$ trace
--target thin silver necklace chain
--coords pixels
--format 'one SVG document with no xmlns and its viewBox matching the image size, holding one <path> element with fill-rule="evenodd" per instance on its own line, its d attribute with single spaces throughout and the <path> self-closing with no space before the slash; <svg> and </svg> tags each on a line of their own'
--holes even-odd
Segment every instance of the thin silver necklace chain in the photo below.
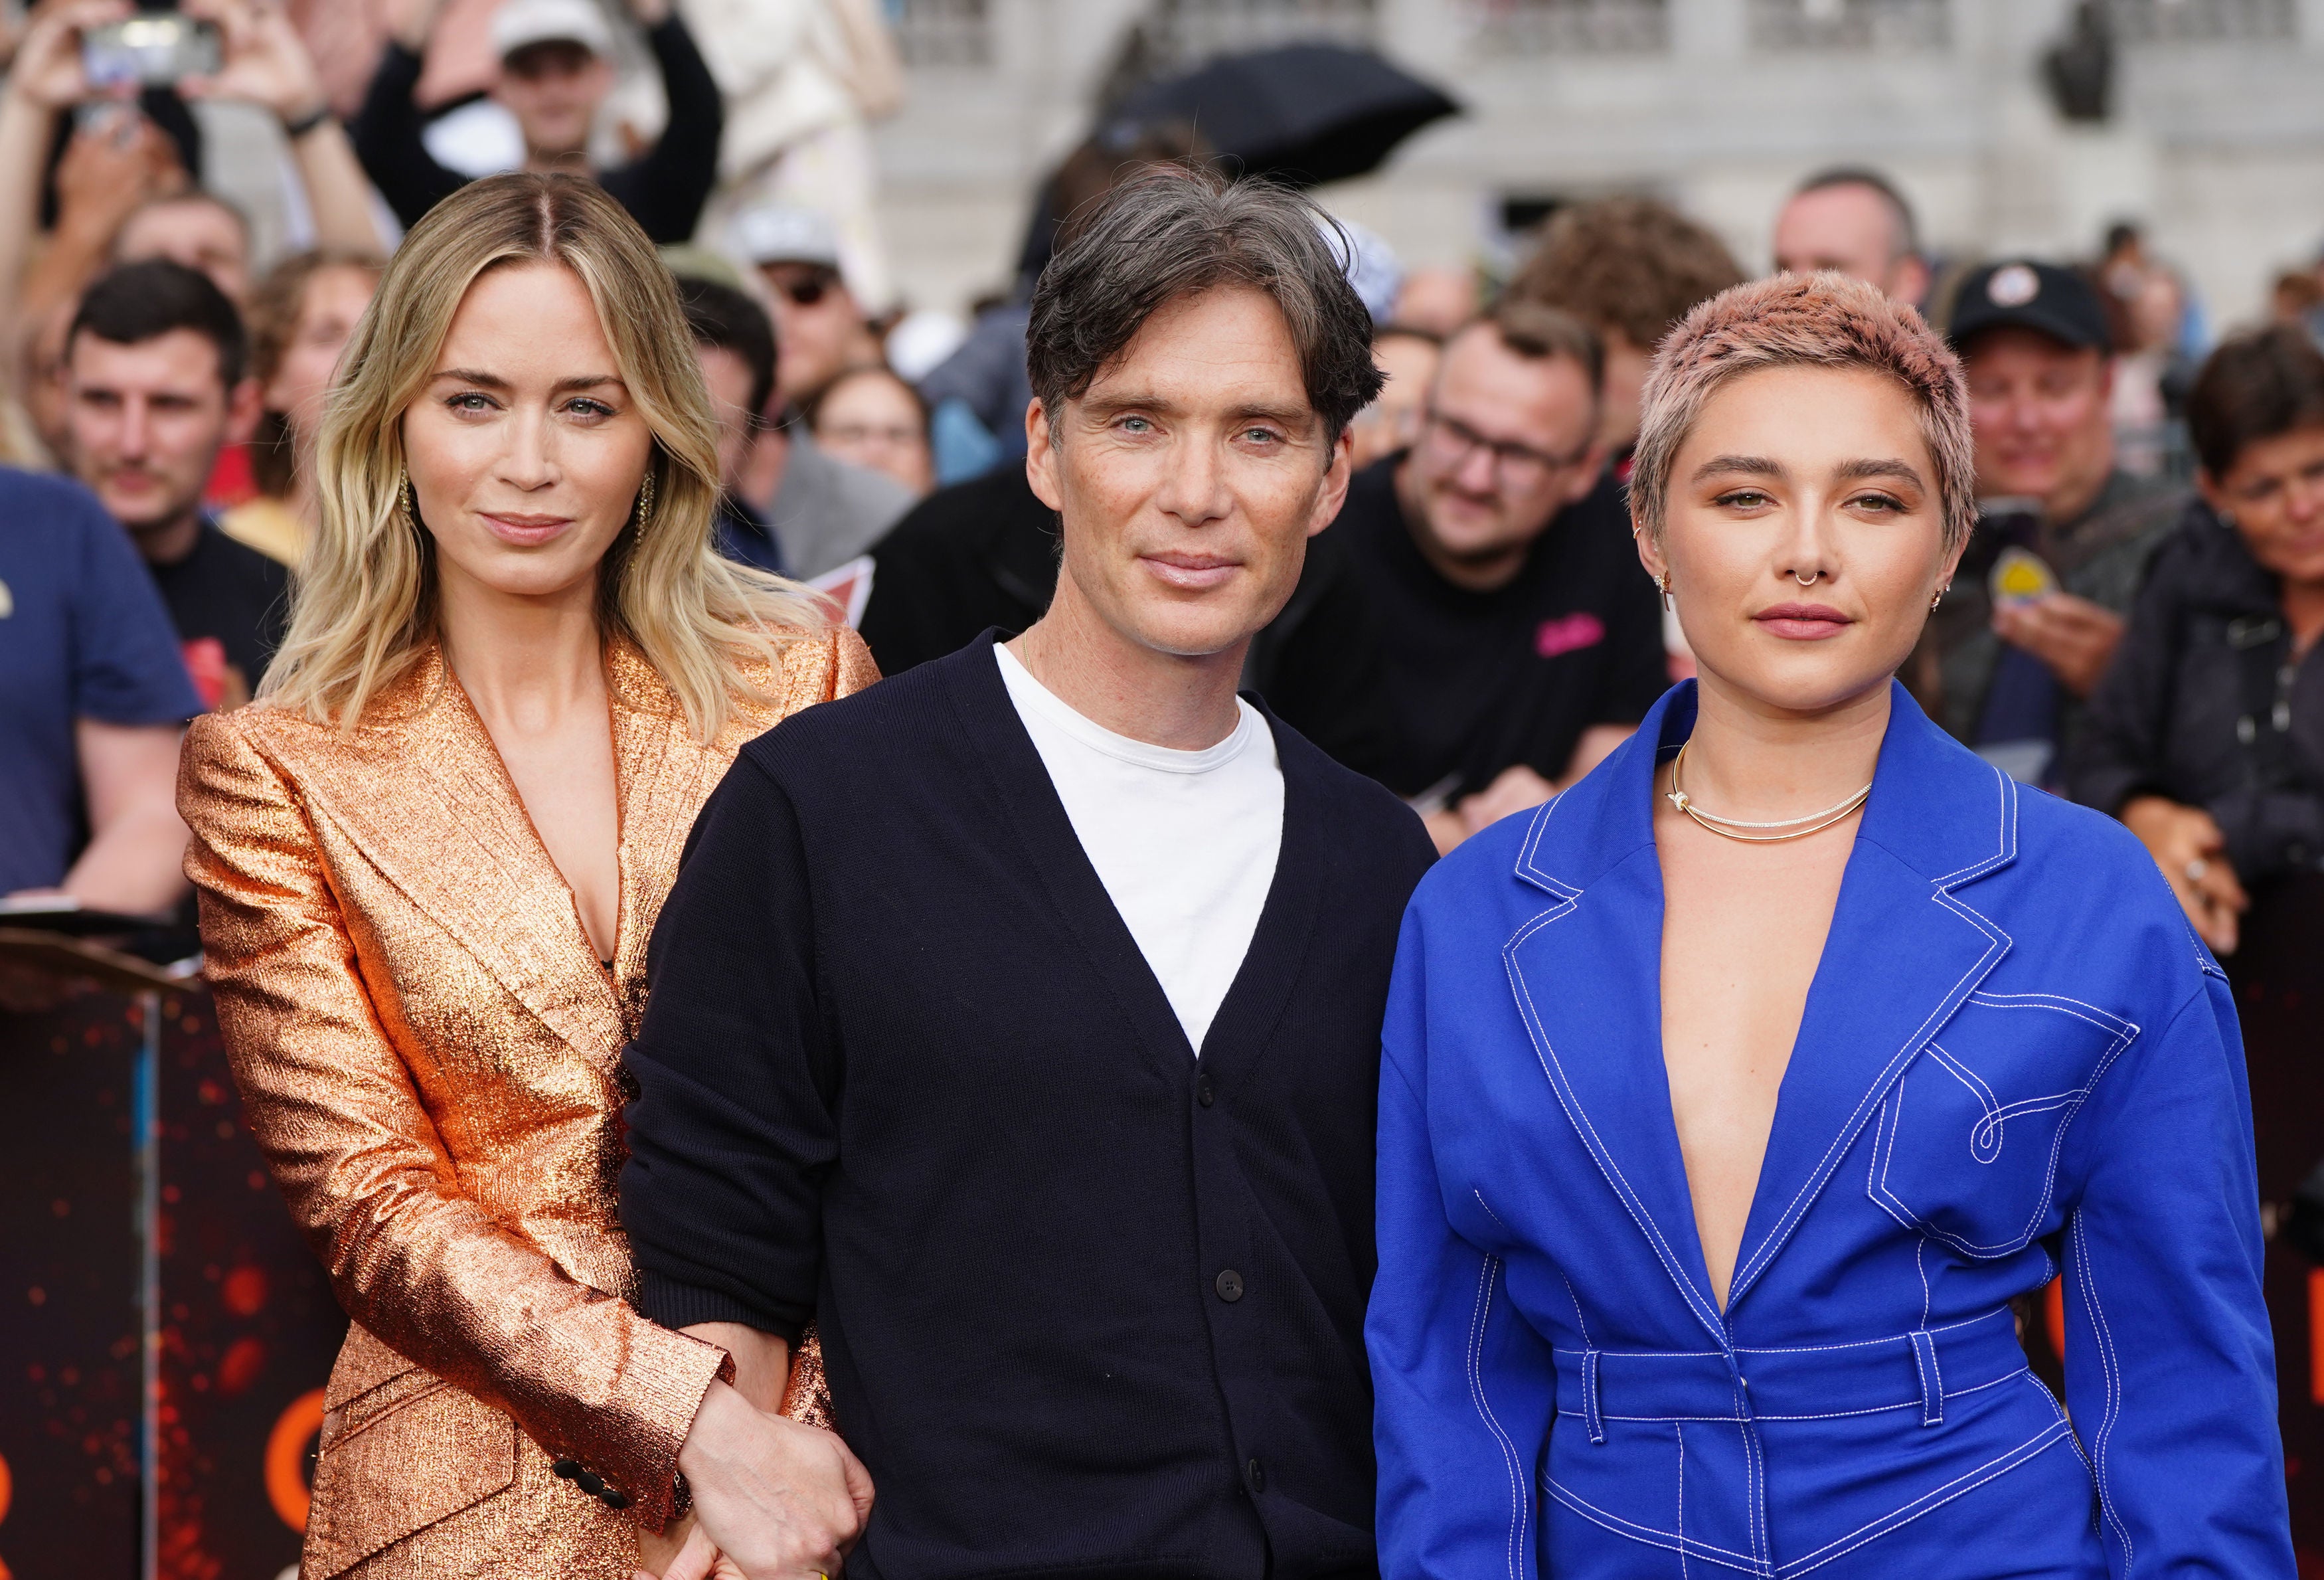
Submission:
<svg viewBox="0 0 2324 1580">
<path fill-rule="evenodd" d="M 1758 822 L 1729 818 L 1700 809 L 1688 797 L 1681 783 L 1686 744 L 1683 744 L 1674 762 L 1672 790 L 1665 797 L 1676 808 L 1710 831 L 1729 839 L 1751 843 L 1783 842 L 1812 835 L 1848 818 L 1865 802 L 1873 788 L 1871 782 L 1831 808 L 1796 818 Z M 1769 829 L 1790 830 L 1773 834 L 1738 834 L 1732 829 Z"/>
</svg>

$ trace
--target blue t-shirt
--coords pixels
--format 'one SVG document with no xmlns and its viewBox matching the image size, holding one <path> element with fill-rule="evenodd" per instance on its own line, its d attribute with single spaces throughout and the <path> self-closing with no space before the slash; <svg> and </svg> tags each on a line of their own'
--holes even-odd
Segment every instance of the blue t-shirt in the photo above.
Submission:
<svg viewBox="0 0 2324 1580">
<path fill-rule="evenodd" d="M 128 725 L 178 725 L 201 712 L 168 611 L 131 541 L 88 490 L 69 480 L 0 467 L 0 893 L 55 885 L 62 880 L 87 837 L 74 730 L 77 718 Z"/>
</svg>

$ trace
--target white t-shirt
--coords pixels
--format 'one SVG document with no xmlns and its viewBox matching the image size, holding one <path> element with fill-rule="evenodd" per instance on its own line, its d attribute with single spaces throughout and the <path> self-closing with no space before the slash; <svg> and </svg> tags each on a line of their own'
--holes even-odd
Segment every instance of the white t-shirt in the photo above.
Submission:
<svg viewBox="0 0 2324 1580">
<path fill-rule="evenodd" d="M 1247 954 L 1273 880 L 1281 842 L 1285 789 L 1274 737 L 1263 716 L 1240 698 L 1239 724 L 1227 738 L 1204 751 L 1176 750 L 1121 736 L 1084 717 L 1041 685 L 1005 646 L 994 645 L 1002 679 L 1059 796 L 1078 840 L 1199 1055 L 1205 1034 Z"/>
</svg>

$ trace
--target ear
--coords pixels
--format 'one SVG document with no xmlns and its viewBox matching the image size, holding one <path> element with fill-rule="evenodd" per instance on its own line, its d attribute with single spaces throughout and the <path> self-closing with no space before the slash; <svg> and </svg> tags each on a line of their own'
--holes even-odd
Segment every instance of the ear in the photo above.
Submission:
<svg viewBox="0 0 2324 1580">
<path fill-rule="evenodd" d="M 1329 527 L 1342 511 L 1352 476 L 1353 437 L 1350 428 L 1343 426 L 1335 441 L 1316 501 L 1312 510 L 1306 536 L 1312 538 Z"/>
<path fill-rule="evenodd" d="M 1063 460 L 1053 439 L 1049 419 L 1043 402 L 1038 396 L 1028 403 L 1024 418 L 1028 448 L 1025 465 L 1028 479 L 1036 495 L 1051 510 L 1063 514 L 1063 494 L 1060 473 Z"/>
<path fill-rule="evenodd" d="M 263 413 L 263 391 L 255 379 L 245 377 L 228 393 L 225 442 L 232 446 L 248 442 L 255 432 Z"/>
<path fill-rule="evenodd" d="M 2227 493 L 2221 482 L 2212 475 L 2209 468 L 2198 466 L 2194 482 L 2198 492 L 2209 508 L 2223 520 L 2232 520 L 2232 512 Z"/>
<path fill-rule="evenodd" d="M 1595 490 L 1604 473 L 1608 459 L 1608 450 L 1600 430 L 1593 419 L 1593 431 L 1600 431 L 1601 435 L 1591 447 L 1585 457 L 1585 464 L 1575 466 L 1572 478 L 1565 485 L 1562 505 L 1575 504 Z"/>
<path fill-rule="evenodd" d="M 1632 514 L 1632 530 L 1636 550 L 1642 566 L 1650 578 L 1658 581 L 1667 571 L 1667 561 L 1646 525 L 1634 511 Z"/>
</svg>

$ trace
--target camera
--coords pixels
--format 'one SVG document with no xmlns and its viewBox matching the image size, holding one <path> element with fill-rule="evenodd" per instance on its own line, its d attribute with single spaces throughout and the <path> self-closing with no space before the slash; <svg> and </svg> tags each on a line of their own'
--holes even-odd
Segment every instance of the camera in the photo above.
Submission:
<svg viewBox="0 0 2324 1580">
<path fill-rule="evenodd" d="M 129 85 L 143 87 L 168 86 L 184 78 L 213 76 L 222 68 L 223 50 L 221 36 L 216 24 L 166 11 L 142 12 L 124 21 L 88 30 L 82 37 L 83 72 L 91 85 L 100 89 Z"/>
</svg>

